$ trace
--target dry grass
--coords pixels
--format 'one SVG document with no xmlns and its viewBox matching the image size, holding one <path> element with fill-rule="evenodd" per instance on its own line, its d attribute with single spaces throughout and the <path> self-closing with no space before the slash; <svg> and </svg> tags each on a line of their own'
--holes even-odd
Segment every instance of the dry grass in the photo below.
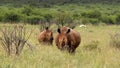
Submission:
<svg viewBox="0 0 120 68">
<path fill-rule="evenodd" d="M 109 26 L 94 26 L 88 25 L 87 28 L 82 28 L 76 27 L 75 30 L 79 31 L 81 35 L 82 39 L 82 41 L 80 45 L 76 50 L 76 51 L 75 55 L 70 55 L 69 53 L 65 52 L 63 52 L 57 49 L 57 48 L 54 43 L 53 46 L 47 46 L 35 45 L 38 44 L 37 38 L 39 33 L 39 26 L 27 25 L 28 29 L 34 28 L 34 32 L 30 38 L 30 40 L 28 40 L 34 44 L 34 47 L 33 52 L 28 49 L 28 47 L 25 47 L 23 52 L 22 53 L 19 57 L 12 56 L 8 57 L 6 56 L 4 51 L 1 47 L 0 52 L 0 68 L 119 68 L 120 66 L 120 51 L 110 47 L 109 43 L 110 39 L 110 35 L 108 34 L 112 33 L 119 32 L 120 28 L 120 26 L 113 25 Z M 95 41 L 95 40 L 99 41 L 99 44 L 97 44 L 100 49 L 100 51 L 94 50 L 90 51 L 88 50 L 84 50 L 83 46 L 91 44 L 91 41 Z"/>
<path fill-rule="evenodd" d="M 110 34 L 110 44 L 111 46 L 116 48 L 119 49 L 120 47 L 120 33 L 113 33 L 115 34 Z"/>
</svg>

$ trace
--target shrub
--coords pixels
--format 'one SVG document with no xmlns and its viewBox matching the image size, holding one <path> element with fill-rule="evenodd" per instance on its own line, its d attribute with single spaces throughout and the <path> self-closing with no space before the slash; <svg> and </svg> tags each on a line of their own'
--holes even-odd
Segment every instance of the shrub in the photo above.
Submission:
<svg viewBox="0 0 120 68">
<path fill-rule="evenodd" d="M 77 13 L 73 13 L 73 18 L 79 20 L 80 19 L 81 15 Z"/>
<path fill-rule="evenodd" d="M 53 19 L 53 16 L 50 14 L 44 14 L 44 17 L 47 22 L 51 22 L 49 21 Z"/>
<path fill-rule="evenodd" d="M 0 16 L 0 21 L 3 21 L 4 18 L 3 17 L 5 16 L 1 15 Z"/>
<path fill-rule="evenodd" d="M 82 18 L 81 20 L 82 24 L 86 24 L 90 23 L 88 19 L 89 18 Z"/>
<path fill-rule="evenodd" d="M 97 18 L 101 17 L 101 12 L 100 12 L 96 10 L 92 10 L 94 11 L 86 12 L 81 13 L 81 16 L 89 18 Z"/>
<path fill-rule="evenodd" d="M 116 33 L 114 34 L 110 34 L 110 43 L 109 41 L 110 45 L 111 46 L 116 48 L 120 48 L 120 33 Z"/>
<path fill-rule="evenodd" d="M 20 54 L 22 51 L 25 45 L 26 44 L 31 47 L 31 44 L 29 43 L 28 42 L 29 37 L 31 36 L 32 30 L 31 30 L 30 34 L 27 30 L 26 32 L 26 28 L 22 25 L 18 25 L 14 26 L 6 26 L 8 27 L 4 26 L 6 27 L 0 29 L 1 34 L 0 39 L 0 41 L 1 45 L 8 55 L 9 56 L 14 54 L 15 55 L 20 55 Z"/>
<path fill-rule="evenodd" d="M 119 23 L 120 25 L 120 14 L 117 14 L 116 20 L 118 25 Z"/>
<path fill-rule="evenodd" d="M 44 21 L 44 17 L 36 16 L 27 16 L 26 20 L 24 21 L 30 24 L 39 24 L 39 21 Z"/>
<path fill-rule="evenodd" d="M 73 23 L 73 18 L 71 13 L 67 12 L 60 12 L 57 14 L 57 18 L 56 16 L 57 20 L 56 18 L 58 26 L 62 26 L 67 25 L 68 26 Z"/>
<path fill-rule="evenodd" d="M 98 25 L 99 24 L 99 20 L 97 19 L 89 19 L 89 22 L 94 25 Z"/>
<path fill-rule="evenodd" d="M 5 13 L 7 12 L 3 11 L 3 9 L 0 9 L 0 21 L 3 21 Z"/>
<path fill-rule="evenodd" d="M 33 9 L 29 6 L 24 6 L 22 10 L 21 9 L 21 13 L 26 15 L 29 16 L 30 16 L 33 11 Z"/>
<path fill-rule="evenodd" d="M 47 8 L 49 8 L 53 5 L 46 3 L 43 4 L 42 2 L 42 7 Z"/>
<path fill-rule="evenodd" d="M 99 18 L 101 21 L 107 24 L 115 24 L 116 22 L 116 18 L 113 16 L 101 16 L 101 18 Z"/>
<path fill-rule="evenodd" d="M 12 11 L 9 12 L 4 15 L 4 21 L 7 22 L 19 22 L 21 19 L 21 15 L 16 12 Z"/>
</svg>

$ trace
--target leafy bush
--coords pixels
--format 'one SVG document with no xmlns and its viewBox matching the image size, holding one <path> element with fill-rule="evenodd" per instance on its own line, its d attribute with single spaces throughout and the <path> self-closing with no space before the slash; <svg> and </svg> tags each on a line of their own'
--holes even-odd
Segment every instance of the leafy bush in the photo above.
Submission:
<svg viewBox="0 0 120 68">
<path fill-rule="evenodd" d="M 85 12 L 81 13 L 81 16 L 89 18 L 97 18 L 101 17 L 101 12 L 100 12 L 96 10 L 92 10 L 94 11 Z"/>
<path fill-rule="evenodd" d="M 91 24 L 95 25 L 99 24 L 100 20 L 99 22 L 99 19 L 93 18 L 82 18 L 81 20 L 82 24 Z"/>
<path fill-rule="evenodd" d="M 44 17 L 47 22 L 51 22 L 49 21 L 52 20 L 53 16 L 50 14 L 44 14 Z"/>
<path fill-rule="evenodd" d="M 26 20 L 24 21 L 31 24 L 39 24 L 40 21 L 44 21 L 44 17 L 36 16 L 27 16 Z"/>
<path fill-rule="evenodd" d="M 67 12 L 61 12 L 56 15 L 57 16 L 56 19 L 57 17 L 56 21 L 57 19 L 57 24 L 62 26 L 71 24 L 72 22 L 73 24 L 73 18 L 71 13 Z"/>
<path fill-rule="evenodd" d="M 4 17 L 5 14 L 1 11 L 0 12 L 0 21 L 3 21 Z"/>
<path fill-rule="evenodd" d="M 81 15 L 77 13 L 73 13 L 73 18 L 79 20 L 80 19 Z"/>
<path fill-rule="evenodd" d="M 116 20 L 118 25 L 119 23 L 120 25 L 120 14 L 117 14 Z"/>
<path fill-rule="evenodd" d="M 107 24 L 115 24 L 116 22 L 116 18 L 113 16 L 101 16 L 101 18 L 99 18 L 101 21 Z"/>
<path fill-rule="evenodd" d="M 7 22 L 19 22 L 21 19 L 21 15 L 16 12 L 12 11 L 7 13 L 4 15 L 4 21 Z"/>
<path fill-rule="evenodd" d="M 21 13 L 26 15 L 29 16 L 30 16 L 33 11 L 33 9 L 29 6 L 24 6 L 22 10 L 21 9 Z"/>
<path fill-rule="evenodd" d="M 46 3 L 44 3 L 43 5 L 43 2 L 41 6 L 45 8 L 49 8 L 53 5 Z"/>
<path fill-rule="evenodd" d="M 7 10 L 4 9 L 6 8 L 1 8 L 0 6 L 0 21 L 3 21 L 4 18 L 7 11 Z"/>
<path fill-rule="evenodd" d="M 3 21 L 4 17 L 3 19 L 4 16 L 0 14 L 0 21 Z"/>
<path fill-rule="evenodd" d="M 89 19 L 89 22 L 94 25 L 98 25 L 99 21 L 100 20 L 96 19 L 92 18 L 94 19 Z"/>
<path fill-rule="evenodd" d="M 89 18 L 82 18 L 81 20 L 82 24 L 86 24 L 90 23 L 88 19 Z"/>
</svg>

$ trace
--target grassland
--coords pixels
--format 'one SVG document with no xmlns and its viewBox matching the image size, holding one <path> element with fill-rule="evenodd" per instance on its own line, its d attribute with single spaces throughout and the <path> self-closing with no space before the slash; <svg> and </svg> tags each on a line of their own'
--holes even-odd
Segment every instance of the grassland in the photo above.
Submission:
<svg viewBox="0 0 120 68">
<path fill-rule="evenodd" d="M 29 50 L 30 49 L 26 46 L 20 56 L 16 57 L 17 56 L 10 56 L 8 57 L 5 53 L 2 47 L 0 47 L 0 68 L 119 68 L 120 66 L 120 53 L 119 49 L 115 49 L 115 48 L 110 46 L 109 42 L 111 38 L 110 39 L 110 34 L 115 34 L 113 33 L 119 32 L 120 28 L 120 26 L 116 25 L 101 25 L 95 26 L 89 25 L 88 24 L 86 28 L 81 28 L 78 26 L 73 30 L 80 32 L 82 40 L 81 44 L 79 46 L 76 50 L 76 51 L 75 55 L 70 55 L 69 53 L 58 50 L 54 43 L 53 42 L 53 46 L 42 46 L 38 43 L 37 38 L 39 34 L 39 27 L 36 25 L 27 25 L 27 28 L 30 29 L 34 29 L 34 31 L 31 36 L 29 40 L 29 41 L 33 43 L 34 49 L 33 47 L 33 51 Z M 84 46 L 88 46 L 89 49 L 90 48 L 92 47 L 88 45 L 90 45 L 92 44 L 96 46 L 91 48 L 94 48 L 92 50 L 88 49 Z M 0 26 L 7 25 L 5 24 L 1 24 Z M 57 32 L 54 32 L 54 36 L 56 33 Z M 53 28 L 56 29 L 58 28 Z M 40 45 L 35 45 L 38 44 Z"/>
</svg>

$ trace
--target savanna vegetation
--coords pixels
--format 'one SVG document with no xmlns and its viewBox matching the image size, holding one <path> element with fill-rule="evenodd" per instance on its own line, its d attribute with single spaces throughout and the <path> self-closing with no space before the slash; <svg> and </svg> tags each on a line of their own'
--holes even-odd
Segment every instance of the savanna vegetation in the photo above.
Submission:
<svg viewBox="0 0 120 68">
<path fill-rule="evenodd" d="M 33 0 L 35 1 L 31 0 L 0 0 L 0 4 L 2 5 L 7 4 L 7 5 L 20 6 L 27 4 L 30 4 L 36 6 L 45 6 L 58 5 L 71 4 L 75 4 L 88 3 L 105 3 L 110 4 L 119 3 L 120 1 L 118 0 Z"/>
<path fill-rule="evenodd" d="M 31 5 L 24 5 L 20 7 L 10 6 L 0 6 L 0 22 L 4 22 L 19 23 L 19 22 L 24 23 L 36 24 L 41 23 L 46 23 L 44 22 L 50 23 L 54 23 L 64 25 L 67 23 L 76 24 L 89 24 L 87 23 L 95 24 L 95 25 L 100 23 L 113 24 L 120 24 L 120 7 L 119 3 L 110 5 L 110 4 L 95 3 L 91 4 L 87 3 L 88 4 L 71 4 L 57 5 L 53 5 L 50 7 L 36 6 L 38 7 Z"/>
<path fill-rule="evenodd" d="M 37 39 L 39 34 L 39 26 L 37 25 L 26 25 L 27 31 L 34 29 L 34 30 L 31 35 L 28 41 L 31 42 L 32 46 L 32 50 L 30 50 L 29 46 L 25 45 L 20 55 L 18 56 L 13 55 L 9 56 L 8 56 L 6 52 L 3 48 L 4 47 L 0 46 L 0 67 L 3 68 L 40 68 L 81 68 L 79 67 L 86 68 L 119 68 L 120 66 L 120 57 L 119 59 L 120 53 L 119 55 L 120 49 L 120 31 L 119 33 L 120 26 L 114 25 L 108 25 L 110 26 L 104 25 L 105 26 L 101 25 L 97 26 L 89 25 L 88 24 L 86 28 L 80 28 L 79 26 L 75 26 L 77 27 L 73 29 L 77 31 L 81 34 L 82 41 L 80 45 L 76 50 L 76 53 L 73 55 L 72 55 L 65 51 L 60 51 L 53 42 L 53 46 L 46 46 L 40 45 Z M 10 25 L 8 24 L 1 24 L 1 28 L 3 26 L 8 26 Z M 56 28 L 52 28 L 56 25 L 52 25 L 50 28 L 54 30 Z M 56 32 L 54 32 L 54 37 L 56 34 Z M 9 26 L 14 26 L 15 25 L 11 25 Z"/>
<path fill-rule="evenodd" d="M 66 0 L 33 0 L 4 0 L 0 0 L 0 68 L 119 68 L 120 66 L 120 35 L 120 5 L 119 0 Z M 54 42 L 53 41 L 53 46 L 48 46 L 40 44 L 39 44 L 38 40 L 38 36 L 41 30 L 43 30 L 47 25 L 53 32 L 55 37 L 57 28 L 64 25 L 73 28 L 80 33 L 82 41 L 78 48 L 76 50 L 75 54 L 72 55 L 65 51 L 60 51 L 56 46 Z M 85 24 L 88 26 L 86 27 L 79 27 L 80 24 Z M 24 26 L 21 25 L 24 24 Z"/>
</svg>

